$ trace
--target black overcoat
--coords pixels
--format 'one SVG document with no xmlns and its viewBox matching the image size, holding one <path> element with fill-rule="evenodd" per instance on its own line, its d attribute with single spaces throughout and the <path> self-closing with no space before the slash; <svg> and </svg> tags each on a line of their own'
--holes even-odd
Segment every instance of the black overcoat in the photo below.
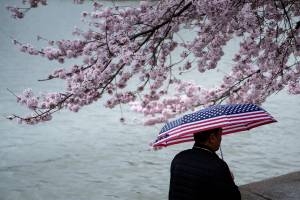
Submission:
<svg viewBox="0 0 300 200">
<path fill-rule="evenodd" d="M 183 151 L 176 155 L 172 162 L 171 167 L 171 171 L 169 195 L 169 200 L 212 200 L 216 199 L 235 200 L 240 200 L 241 196 L 238 188 L 235 184 L 231 175 L 228 165 L 213 152 L 200 148 L 193 147 L 193 149 Z"/>
</svg>

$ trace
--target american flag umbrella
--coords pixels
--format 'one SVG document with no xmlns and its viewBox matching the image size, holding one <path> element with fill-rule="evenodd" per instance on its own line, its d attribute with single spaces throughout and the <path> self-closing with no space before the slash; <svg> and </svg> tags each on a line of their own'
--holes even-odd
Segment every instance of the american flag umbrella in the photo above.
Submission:
<svg viewBox="0 0 300 200">
<path fill-rule="evenodd" d="M 194 141 L 193 136 L 194 133 L 200 133 L 202 131 L 218 128 L 222 128 L 222 135 L 238 132 L 245 131 L 262 125 L 272 123 L 277 121 L 268 113 L 265 110 L 254 104 L 229 104 L 227 105 L 217 105 L 206 108 L 190 114 L 185 115 L 178 119 L 170 122 L 166 123 L 161 130 L 157 138 L 151 145 L 155 148 L 164 147 L 176 144 L 185 142 Z"/>
</svg>

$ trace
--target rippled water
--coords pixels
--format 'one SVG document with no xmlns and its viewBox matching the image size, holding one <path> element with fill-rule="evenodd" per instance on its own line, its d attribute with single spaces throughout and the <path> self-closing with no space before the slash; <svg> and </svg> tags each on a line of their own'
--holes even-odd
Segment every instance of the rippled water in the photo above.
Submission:
<svg viewBox="0 0 300 200">
<path fill-rule="evenodd" d="M 179 145 L 155 152 L 148 150 L 148 144 L 156 135 L 161 126 L 145 127 L 131 123 L 130 121 L 140 116 L 128 111 L 127 107 L 122 107 L 125 117 L 130 123 L 124 125 L 119 123 L 120 109 L 108 110 L 103 108 L 102 101 L 81 110 L 78 114 L 63 111 L 55 116 L 54 120 L 48 123 L 35 126 L 18 125 L 3 118 L 0 119 L 0 200 L 34 200 L 38 199 L 61 200 L 70 199 L 74 200 L 119 199 L 167 199 L 169 176 L 169 167 L 171 160 L 177 152 L 190 147 L 192 143 Z M 0 114 L 5 115 L 11 113 L 24 113 L 25 111 L 15 103 L 14 97 L 7 92 L 6 87 L 17 93 L 21 92 L 24 88 L 32 87 L 35 91 L 46 90 L 54 91 L 62 87 L 62 82 L 49 82 L 37 83 L 37 79 L 43 78 L 56 67 L 58 63 L 50 63 L 44 59 L 31 57 L 18 52 L 9 40 L 9 36 L 13 36 L 22 41 L 26 42 L 30 41 L 38 45 L 44 45 L 35 41 L 37 33 L 47 38 L 60 39 L 70 37 L 73 27 L 80 22 L 80 11 L 90 9 L 89 5 L 74 5 L 69 1 L 51 1 L 48 7 L 30 11 L 27 16 L 22 22 L 10 19 L 3 5 L 16 1 L 0 1 L 0 70 Z M 283 174 L 300 169 L 300 136 L 299 131 L 300 105 L 299 96 L 289 96 L 282 92 L 271 97 L 263 106 L 280 122 L 272 125 L 265 126 L 246 132 L 225 136 L 223 140 L 223 149 L 224 157 L 234 173 L 237 184 L 243 184 Z M 227 55 L 221 64 L 226 68 L 230 63 L 231 48 L 237 44 L 233 43 L 227 50 Z M 198 78 L 198 82 L 215 82 L 218 77 L 199 76 L 192 79 Z M 136 2 L 125 2 L 131 4 Z"/>
</svg>

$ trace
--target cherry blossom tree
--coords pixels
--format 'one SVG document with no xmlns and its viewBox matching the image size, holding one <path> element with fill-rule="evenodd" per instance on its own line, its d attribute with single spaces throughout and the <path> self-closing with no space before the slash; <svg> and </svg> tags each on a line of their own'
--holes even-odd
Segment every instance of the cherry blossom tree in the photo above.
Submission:
<svg viewBox="0 0 300 200">
<path fill-rule="evenodd" d="M 67 59 L 80 58 L 80 62 L 67 68 L 57 69 L 46 78 L 40 81 L 49 81 L 53 79 L 62 79 L 67 85 L 64 92 L 51 93 L 35 96 L 31 89 L 27 89 L 21 94 L 16 96 L 18 102 L 32 110 L 32 114 L 26 116 L 12 115 L 8 118 L 22 123 L 33 124 L 52 119 L 52 114 L 64 108 L 76 112 L 84 106 L 102 99 L 106 94 L 109 98 L 104 105 L 110 109 L 120 104 L 129 104 L 135 112 L 144 113 L 145 119 L 144 124 L 149 125 L 164 122 L 182 113 L 197 108 L 223 103 L 250 103 L 261 104 L 271 95 L 285 89 L 291 94 L 300 94 L 299 80 L 300 74 L 300 0 L 162 0 L 160 1 L 141 1 L 138 7 L 104 7 L 97 1 L 93 1 L 93 12 L 82 12 L 85 22 L 89 24 L 88 30 L 76 29 L 73 34 L 79 39 L 72 40 L 68 39 L 56 41 L 49 40 L 49 46 L 39 49 L 27 44 L 14 40 L 14 44 L 23 52 L 31 55 L 43 57 L 51 61 L 62 63 Z M 183 73 L 205 73 L 220 66 L 218 64 L 224 54 L 223 49 L 232 39 L 240 39 L 239 48 L 233 59 L 231 70 L 228 74 L 224 75 L 222 83 L 212 88 L 206 88 L 191 81 L 182 80 L 178 74 Z M 32 8 L 47 4 L 47 0 L 31 0 L 24 2 L 27 8 L 7 7 L 15 18 L 23 18 L 25 13 Z M 182 30 L 189 30 L 195 33 L 191 41 L 176 38 Z M 175 61 L 171 59 L 175 51 L 180 52 L 180 59 Z M 130 85 L 131 81 L 138 84 Z M 84 1 L 74 1 L 79 4 Z"/>
</svg>

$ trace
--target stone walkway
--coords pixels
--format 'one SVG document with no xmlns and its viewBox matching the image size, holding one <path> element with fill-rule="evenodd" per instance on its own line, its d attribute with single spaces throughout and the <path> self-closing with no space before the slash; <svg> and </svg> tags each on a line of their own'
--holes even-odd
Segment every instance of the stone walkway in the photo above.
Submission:
<svg viewBox="0 0 300 200">
<path fill-rule="evenodd" d="M 268 179 L 261 181 L 248 184 L 239 187 L 242 194 L 242 200 L 300 200 L 300 171 L 299 171 L 277 177 Z"/>
</svg>

